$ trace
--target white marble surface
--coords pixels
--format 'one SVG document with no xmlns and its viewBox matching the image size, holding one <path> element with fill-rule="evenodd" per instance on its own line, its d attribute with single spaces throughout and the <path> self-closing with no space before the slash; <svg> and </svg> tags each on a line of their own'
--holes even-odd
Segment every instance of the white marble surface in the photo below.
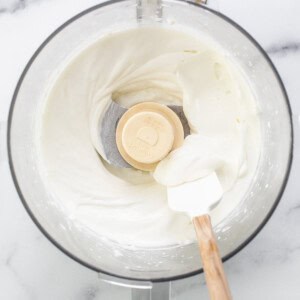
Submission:
<svg viewBox="0 0 300 300">
<path fill-rule="evenodd" d="M 6 300 L 63 299 L 93 300 L 100 299 L 129 299 L 128 289 L 109 285 L 98 280 L 96 273 L 81 266 L 67 257 L 57 249 L 40 233 L 23 208 L 13 185 L 8 167 L 6 149 L 6 123 L 9 106 L 16 83 L 26 63 L 36 48 L 52 31 L 66 20 L 81 11 L 100 2 L 95 0 L 0 0 L 0 299 Z M 300 0 L 294 0 L 218 0 L 210 0 L 209 5 L 219 10 L 240 24 L 255 37 L 268 52 L 279 71 L 287 89 L 292 106 L 295 130 L 295 148 L 293 168 L 290 179 L 282 200 L 272 218 L 256 238 L 244 249 L 224 265 L 226 269 L 235 299 L 247 300 L 274 299 L 300 299 L 300 187 L 299 183 L 300 169 L 300 87 L 299 82 L 300 72 Z M 203 275 L 177 282 L 173 294 L 173 299 L 209 299 L 203 283 Z"/>
</svg>

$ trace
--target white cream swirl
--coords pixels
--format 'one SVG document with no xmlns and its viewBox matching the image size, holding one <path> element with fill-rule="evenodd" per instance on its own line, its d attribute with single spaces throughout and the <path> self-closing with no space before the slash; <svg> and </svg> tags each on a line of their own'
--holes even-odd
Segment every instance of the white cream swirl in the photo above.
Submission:
<svg viewBox="0 0 300 300">
<path fill-rule="evenodd" d="M 166 188 L 154 180 L 152 175 L 134 170 L 119 170 L 107 164 L 99 136 L 98 124 L 110 102 L 114 100 L 128 107 L 141 101 L 154 101 L 166 104 L 182 104 L 192 130 L 192 135 L 187 138 L 181 148 L 173 152 L 157 166 L 154 177 L 158 182 L 176 184 L 203 176 L 212 170 L 216 171 L 223 185 L 228 191 L 224 196 L 221 205 L 212 213 L 213 223 L 219 222 L 231 211 L 243 196 L 253 176 L 259 155 L 259 122 L 256 112 L 254 98 L 240 71 L 211 43 L 203 42 L 196 37 L 176 30 L 157 28 L 141 28 L 119 32 L 101 38 L 74 58 L 59 75 L 46 100 L 39 143 L 41 147 L 41 161 L 46 183 L 53 194 L 56 202 L 65 210 L 66 216 L 71 220 L 101 235 L 122 243 L 144 246 L 159 246 L 185 242 L 194 238 L 193 228 L 188 217 L 184 214 L 174 212 L 169 209 L 166 198 Z M 178 169 L 185 170 L 178 173 Z"/>
</svg>

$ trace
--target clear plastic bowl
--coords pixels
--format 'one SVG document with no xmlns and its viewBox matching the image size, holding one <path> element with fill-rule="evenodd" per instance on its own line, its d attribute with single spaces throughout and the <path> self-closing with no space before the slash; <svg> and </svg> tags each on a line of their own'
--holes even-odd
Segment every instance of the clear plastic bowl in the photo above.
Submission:
<svg viewBox="0 0 300 300">
<path fill-rule="evenodd" d="M 36 127 L 45 98 L 45 93 L 57 72 L 71 55 L 92 41 L 111 31 L 148 25 L 181 27 L 194 32 L 203 32 L 211 36 L 228 52 L 232 54 L 247 78 L 256 97 L 261 119 L 262 137 L 262 153 L 255 177 L 248 191 L 233 212 L 215 228 L 222 256 L 225 261 L 245 246 L 259 231 L 270 217 L 276 206 L 285 187 L 291 166 L 293 138 L 290 108 L 286 93 L 279 76 L 269 58 L 253 38 L 235 23 L 226 17 L 203 6 L 188 2 L 166 0 L 161 3 L 134 1 L 124 0 L 107 2 L 88 9 L 65 23 L 48 38 L 35 53 L 26 67 L 17 85 L 10 110 L 8 136 L 8 146 L 11 172 L 22 202 L 34 221 L 44 234 L 63 252 L 82 264 L 102 274 L 110 275 L 117 282 L 133 282 L 145 281 L 156 282 L 169 281 L 190 276 L 202 272 L 197 246 L 193 244 L 178 247 L 145 249 L 129 249 L 101 238 L 96 238 L 78 231 L 76 240 L 70 237 L 69 231 L 78 230 L 64 217 L 51 200 L 51 193 L 47 190 L 39 173 L 36 144 Z"/>
</svg>

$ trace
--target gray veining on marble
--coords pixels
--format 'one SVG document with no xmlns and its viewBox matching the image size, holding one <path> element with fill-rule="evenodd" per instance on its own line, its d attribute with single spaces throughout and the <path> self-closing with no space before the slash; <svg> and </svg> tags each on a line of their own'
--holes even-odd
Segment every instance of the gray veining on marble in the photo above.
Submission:
<svg viewBox="0 0 300 300">
<path fill-rule="evenodd" d="M 9 172 L 6 149 L 6 123 L 9 106 L 16 83 L 26 63 L 41 42 L 64 21 L 83 10 L 100 2 L 95 0 L 0 0 L 0 35 L 1 39 L 0 56 L 0 203 L 0 299 L 11 300 L 46 300 L 59 299 L 66 300 L 129 299 L 130 291 L 122 287 L 114 286 L 100 281 L 96 273 L 85 268 L 68 258 L 52 245 L 39 231 L 29 218 L 20 201 L 13 185 Z M 211 5 L 237 22 L 248 31 L 266 50 L 275 64 L 285 84 L 292 106 L 295 131 L 295 146 L 294 161 L 290 179 L 282 200 L 271 219 L 255 239 L 245 248 L 225 264 L 234 297 L 238 300 L 280 300 L 284 299 L 293 300 L 300 299 L 300 187 L 299 183 L 300 167 L 300 91 L 299 86 L 300 54 L 300 0 L 247 0 L 243 1 L 233 0 L 211 0 Z M 177 300 L 208 299 L 203 275 L 173 283 L 172 297 Z"/>
<path fill-rule="evenodd" d="M 277 44 L 270 47 L 266 49 L 267 53 L 272 56 L 274 55 L 278 55 L 283 56 L 290 54 L 300 54 L 300 42 L 296 42 L 294 41 L 292 42 L 286 42 L 283 44 Z"/>
<path fill-rule="evenodd" d="M 0 13 L 14 13 L 19 10 L 25 9 L 28 5 L 30 3 L 35 1 L 37 0 L 1 0 L 0 3 Z"/>
</svg>

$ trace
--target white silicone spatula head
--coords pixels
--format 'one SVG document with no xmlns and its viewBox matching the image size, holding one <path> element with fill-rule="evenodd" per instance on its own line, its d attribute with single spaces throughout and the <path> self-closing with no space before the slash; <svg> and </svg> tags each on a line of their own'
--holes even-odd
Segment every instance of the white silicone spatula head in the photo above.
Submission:
<svg viewBox="0 0 300 300">
<path fill-rule="evenodd" d="M 218 204 L 221 199 L 223 194 L 223 190 L 218 178 L 214 171 L 213 173 L 203 178 L 190 182 L 167 188 L 169 206 L 172 210 L 186 213 L 190 216 L 193 217 L 209 213 L 211 209 L 212 209 Z"/>
</svg>

